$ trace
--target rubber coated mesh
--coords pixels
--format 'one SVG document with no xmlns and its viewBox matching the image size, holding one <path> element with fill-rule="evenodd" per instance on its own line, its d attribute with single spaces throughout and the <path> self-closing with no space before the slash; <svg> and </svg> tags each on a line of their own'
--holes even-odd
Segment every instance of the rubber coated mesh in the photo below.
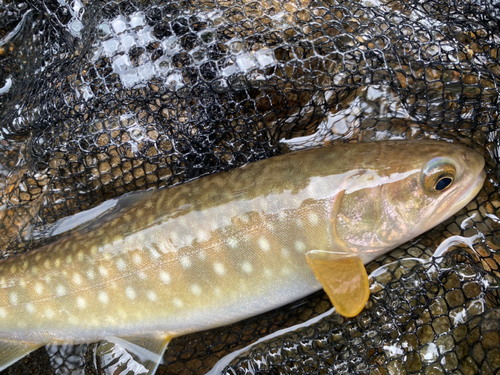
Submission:
<svg viewBox="0 0 500 375">
<path fill-rule="evenodd" d="M 369 306 L 357 318 L 345 319 L 333 314 L 308 327 L 280 335 L 244 351 L 224 372 L 231 374 L 267 373 L 328 374 L 495 374 L 500 370 L 500 306 L 499 302 L 500 196 L 498 192 L 500 149 L 498 129 L 499 91 L 500 4 L 493 0 L 387 1 L 281 0 L 96 1 L 74 0 L 23 1 L 0 0 L 0 252 L 5 256 L 33 249 L 50 240 L 54 222 L 131 191 L 172 185 L 282 153 L 329 143 L 432 138 L 465 143 L 486 154 L 488 178 L 482 191 L 466 208 L 438 227 L 367 266 L 369 272 L 397 260 L 375 278 Z M 237 324 L 173 339 L 158 374 L 204 374 L 222 357 L 266 335 L 322 314 L 332 306 L 322 292 L 303 300 Z M 42 348 L 5 371 L 10 374 L 95 374 L 94 345 Z M 430 258 L 443 241 L 452 250 L 442 258 Z M 427 263 L 403 259 L 416 257 Z M 454 236 L 471 239 L 451 241 Z"/>
</svg>

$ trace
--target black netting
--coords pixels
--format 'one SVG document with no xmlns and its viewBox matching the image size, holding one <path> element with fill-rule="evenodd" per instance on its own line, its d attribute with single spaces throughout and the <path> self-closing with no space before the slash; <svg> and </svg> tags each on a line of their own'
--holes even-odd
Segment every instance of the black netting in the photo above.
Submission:
<svg viewBox="0 0 500 375">
<path fill-rule="evenodd" d="M 500 224 L 498 104 L 499 90 L 500 5 L 495 1 L 282 0 L 100 1 L 73 0 L 22 1 L 0 0 L 0 248 L 3 256 L 28 251 L 50 240 L 52 223 L 130 191 L 172 185 L 282 153 L 329 143 L 432 138 L 452 140 L 480 149 L 486 156 L 488 177 L 482 192 L 459 214 L 429 232 L 367 266 L 369 271 L 398 260 L 376 279 L 378 288 L 360 317 L 347 319 L 332 315 L 311 326 L 272 339 L 246 351 L 232 363 L 226 373 L 452 374 L 494 374 L 500 370 L 499 283 Z M 322 292 L 288 306 L 233 325 L 173 339 L 159 374 L 203 374 L 225 355 L 277 330 L 301 323 L 328 310 L 330 305 Z M 41 349 L 5 371 L 17 374 L 94 373 L 93 345 Z M 452 253 L 424 264 L 400 260 L 409 256 L 428 260 L 439 245 L 452 236 L 475 237 L 472 247 L 456 243 Z"/>
</svg>

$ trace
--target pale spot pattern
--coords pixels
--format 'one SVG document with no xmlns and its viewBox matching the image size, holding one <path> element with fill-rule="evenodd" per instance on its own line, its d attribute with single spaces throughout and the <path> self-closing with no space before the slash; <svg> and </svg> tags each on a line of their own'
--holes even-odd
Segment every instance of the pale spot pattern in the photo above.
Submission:
<svg viewBox="0 0 500 375">
<path fill-rule="evenodd" d="M 18 301 L 18 297 L 17 293 L 13 292 L 11 292 L 9 298 L 11 304 L 13 305 L 17 305 Z"/>
<path fill-rule="evenodd" d="M 181 301 L 179 298 L 174 298 L 173 301 L 173 303 L 176 307 L 181 308 L 183 305 L 182 299 Z"/>
<path fill-rule="evenodd" d="M 127 266 L 127 265 L 123 258 L 118 258 L 116 261 L 116 265 L 118 269 L 118 270 L 122 272 L 126 270 Z"/>
<path fill-rule="evenodd" d="M 244 261 L 241 267 L 244 272 L 248 274 L 252 273 L 253 269 L 252 265 L 248 261 Z"/>
<path fill-rule="evenodd" d="M 159 275 L 160 279 L 163 283 L 167 285 L 170 284 L 171 280 L 171 278 L 170 274 L 165 271 L 160 271 Z"/>
<path fill-rule="evenodd" d="M 75 273 L 73 276 L 73 281 L 76 285 L 80 285 L 82 282 L 82 278 L 80 274 L 79 273 Z"/>
<path fill-rule="evenodd" d="M 98 295 L 98 298 L 101 303 L 106 304 L 109 302 L 109 298 L 107 293 L 104 291 L 100 291 Z"/>
<path fill-rule="evenodd" d="M 238 241 L 234 238 L 229 238 L 227 241 L 228 246 L 233 249 L 239 248 L 238 247 Z"/>
<path fill-rule="evenodd" d="M 201 295 L 202 291 L 202 288 L 197 284 L 193 284 L 190 289 L 193 294 L 196 295 Z"/>
<path fill-rule="evenodd" d="M 43 285 L 40 283 L 36 283 L 34 287 L 35 291 L 38 295 L 41 295 L 43 292 Z"/>
<path fill-rule="evenodd" d="M 58 287 L 57 285 L 56 291 L 56 295 L 60 297 L 65 295 L 66 293 L 66 288 L 64 286 L 60 285 Z"/>
<path fill-rule="evenodd" d="M 87 303 L 85 299 L 83 297 L 79 296 L 78 298 L 77 296 L 77 306 L 81 309 L 85 309 L 87 305 Z"/>
<path fill-rule="evenodd" d="M 147 292 L 146 295 L 148 299 L 148 300 L 153 301 L 151 302 L 157 301 L 158 298 L 155 292 L 150 290 L 150 291 Z"/>
<path fill-rule="evenodd" d="M 215 262 L 214 265 L 214 270 L 219 276 L 223 276 L 226 272 L 225 268 L 223 264 L 219 262 Z"/>
<path fill-rule="evenodd" d="M 95 274 L 94 270 L 91 269 L 86 272 L 86 273 L 89 280 L 93 280 L 95 278 Z"/>
<path fill-rule="evenodd" d="M 104 267 L 99 267 L 99 272 L 101 276 L 106 277 L 107 277 L 108 273 L 108 269 Z"/>
<path fill-rule="evenodd" d="M 319 218 L 317 214 L 313 213 L 309 213 L 308 218 L 309 218 L 309 222 L 313 225 L 318 225 L 319 223 Z"/>
<path fill-rule="evenodd" d="M 142 259 L 141 255 L 136 252 L 133 256 L 132 259 L 135 265 L 140 265 L 142 263 Z"/>
<path fill-rule="evenodd" d="M 188 256 L 184 256 L 180 258 L 180 261 L 183 268 L 186 269 L 190 268 L 192 264 L 191 260 Z"/>
<path fill-rule="evenodd" d="M 136 293 L 134 289 L 131 287 L 129 285 L 126 289 L 126 295 L 128 299 L 134 300 L 136 297 Z"/>
<path fill-rule="evenodd" d="M 258 241 L 259 247 L 262 251 L 267 252 L 270 250 L 270 246 L 269 242 L 266 238 L 262 237 L 260 237 Z"/>
<path fill-rule="evenodd" d="M 36 310 L 33 304 L 31 303 L 27 303 L 25 307 L 27 312 L 31 314 L 35 313 L 36 311 Z"/>
<path fill-rule="evenodd" d="M 0 318 L 5 318 L 7 315 L 7 313 L 5 309 L 4 308 L 0 308 Z"/>
<path fill-rule="evenodd" d="M 306 246 L 304 242 L 300 241 L 296 241 L 295 244 L 295 249 L 299 252 L 305 252 L 306 248 Z"/>
</svg>

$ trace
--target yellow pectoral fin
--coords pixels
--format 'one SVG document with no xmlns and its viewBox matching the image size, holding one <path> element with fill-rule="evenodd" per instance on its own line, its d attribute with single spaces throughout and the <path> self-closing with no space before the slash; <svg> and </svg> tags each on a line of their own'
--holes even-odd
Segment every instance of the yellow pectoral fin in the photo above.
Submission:
<svg viewBox="0 0 500 375">
<path fill-rule="evenodd" d="M 354 317 L 360 313 L 368 300 L 370 292 L 367 272 L 360 258 L 349 254 L 314 250 L 306 253 L 306 260 L 329 297 L 337 312 L 346 317 Z"/>
</svg>

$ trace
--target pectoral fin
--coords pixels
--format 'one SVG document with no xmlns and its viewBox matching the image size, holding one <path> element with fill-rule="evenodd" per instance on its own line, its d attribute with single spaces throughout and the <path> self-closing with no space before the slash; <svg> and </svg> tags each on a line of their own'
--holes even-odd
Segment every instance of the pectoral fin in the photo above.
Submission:
<svg viewBox="0 0 500 375">
<path fill-rule="evenodd" d="M 171 337 L 164 335 L 145 337 L 128 337 L 124 338 L 116 337 L 108 337 L 100 343 L 96 354 L 100 356 L 102 364 L 102 369 L 107 373 L 126 373 L 131 372 L 135 374 L 146 375 L 153 375 L 156 371 L 158 365 L 162 363 L 163 354 Z"/>
<path fill-rule="evenodd" d="M 4 370 L 16 362 L 24 357 L 31 352 L 39 348 L 42 345 L 30 344 L 26 344 L 17 342 L 5 341 L 0 341 L 0 371 Z"/>
<path fill-rule="evenodd" d="M 368 300 L 370 292 L 368 278 L 366 270 L 360 258 L 348 254 L 323 251 L 317 250 L 306 252 L 306 260 L 329 297 L 337 312 L 346 317 L 354 317 L 360 313 Z"/>
</svg>

